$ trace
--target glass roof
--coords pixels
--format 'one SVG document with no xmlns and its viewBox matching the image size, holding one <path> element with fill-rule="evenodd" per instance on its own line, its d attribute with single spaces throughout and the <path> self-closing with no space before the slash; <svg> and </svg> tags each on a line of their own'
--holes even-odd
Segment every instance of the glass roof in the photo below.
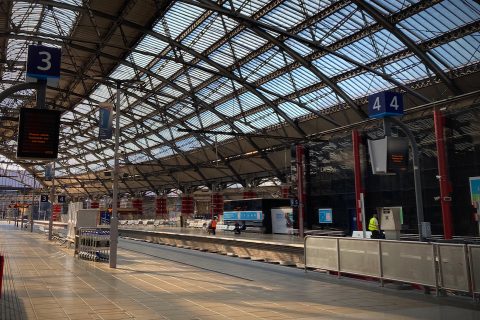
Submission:
<svg viewBox="0 0 480 320">
<path fill-rule="evenodd" d="M 113 15 L 124 1 L 86 10 L 84 2 L 79 0 L 47 1 L 43 4 L 14 1 L 9 9 L 9 21 L 11 26 L 4 50 L 7 62 L 1 70 L 0 87 L 5 88 L 24 81 L 27 45 L 41 41 L 48 45 L 62 46 L 62 79 L 58 88 L 49 88 L 48 102 L 63 107 L 62 146 L 57 167 L 57 175 L 72 175 L 109 169 L 113 155 L 113 140 L 98 140 L 98 103 L 116 103 L 116 81 L 136 79 L 142 83 L 122 83 L 120 124 L 121 128 L 120 148 L 126 161 L 136 164 L 171 159 L 175 155 L 193 166 L 187 154 L 204 148 L 218 155 L 218 145 L 238 141 L 238 136 L 223 134 L 215 135 L 207 131 L 261 134 L 267 130 L 293 128 L 297 135 L 302 133 L 299 123 L 305 119 L 326 115 L 340 109 L 356 107 L 355 103 L 371 94 L 388 89 L 400 90 L 412 95 L 416 88 L 413 84 L 429 78 L 441 79 L 458 69 L 478 64 L 480 59 L 479 3 L 473 0 L 451 0 L 426 2 L 411 0 L 365 0 L 361 6 L 355 1 L 312 1 L 298 0 L 270 1 L 264 0 L 215 2 L 190 0 L 166 1 L 163 9 L 156 12 L 145 11 L 145 17 L 130 17 L 127 9 L 121 19 Z M 23 92 L 24 98 L 18 96 L 1 101 L 2 110 L 31 106 L 34 90 Z M 375 17 L 375 12 L 384 17 L 387 23 Z M 256 149 L 256 144 L 250 140 L 250 146 Z M 417 48 L 425 54 L 419 56 Z"/>
</svg>

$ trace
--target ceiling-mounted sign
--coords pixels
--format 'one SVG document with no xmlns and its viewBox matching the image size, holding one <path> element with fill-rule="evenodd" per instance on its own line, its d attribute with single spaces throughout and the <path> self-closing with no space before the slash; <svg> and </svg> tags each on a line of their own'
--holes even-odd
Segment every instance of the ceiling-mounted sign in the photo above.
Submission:
<svg viewBox="0 0 480 320">
<path fill-rule="evenodd" d="M 47 84 L 52 85 L 57 85 L 60 77 L 61 52 L 61 48 L 42 46 L 44 45 L 30 45 L 28 48 L 26 82 L 36 82 L 40 79 L 43 80 L 47 80 Z"/>
<path fill-rule="evenodd" d="M 65 203 L 66 201 L 66 196 L 64 195 L 58 195 L 57 200 L 58 203 Z"/>
<path fill-rule="evenodd" d="M 408 140 L 405 138 L 388 136 L 381 139 L 373 140 L 368 140 L 368 147 L 373 174 L 393 174 L 407 171 L 409 157 L 408 150 Z"/>
<path fill-rule="evenodd" d="M 40 202 L 45 203 L 47 203 L 49 199 L 49 196 L 45 194 L 42 194 L 40 197 Z"/>
<path fill-rule="evenodd" d="M 100 140 L 107 139 L 112 139 L 113 133 L 113 104 L 109 103 L 100 103 L 99 106 L 100 107 L 99 112 L 100 119 L 99 122 L 99 138 Z"/>
<path fill-rule="evenodd" d="M 51 164 L 47 164 L 45 167 L 45 181 L 51 181 L 53 177 L 54 174 L 53 169 L 53 165 Z"/>
<path fill-rule="evenodd" d="M 403 96 L 402 93 L 386 91 L 372 95 L 368 97 L 368 114 L 370 118 L 383 118 L 389 116 L 402 116 L 404 112 Z"/>
<path fill-rule="evenodd" d="M 58 153 L 60 118 L 61 112 L 52 110 L 26 108 L 22 108 L 20 112 L 19 128 L 18 133 L 17 159 L 51 160 L 57 159 Z"/>
</svg>

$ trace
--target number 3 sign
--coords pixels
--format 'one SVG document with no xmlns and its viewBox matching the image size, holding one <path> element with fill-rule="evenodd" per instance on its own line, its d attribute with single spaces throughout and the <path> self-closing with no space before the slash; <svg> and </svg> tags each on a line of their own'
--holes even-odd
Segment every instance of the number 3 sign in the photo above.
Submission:
<svg viewBox="0 0 480 320">
<path fill-rule="evenodd" d="M 56 85 L 60 77 L 61 49 L 59 48 L 50 47 L 39 45 L 31 45 L 28 47 L 27 70 L 27 82 L 35 82 L 39 79 L 47 80 L 47 83 L 51 85 Z"/>
</svg>

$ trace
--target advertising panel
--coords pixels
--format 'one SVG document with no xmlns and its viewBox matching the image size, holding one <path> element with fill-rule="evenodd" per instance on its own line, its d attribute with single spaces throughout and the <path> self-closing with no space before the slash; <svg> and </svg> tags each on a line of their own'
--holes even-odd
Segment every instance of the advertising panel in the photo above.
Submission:
<svg viewBox="0 0 480 320">
<path fill-rule="evenodd" d="M 290 234 L 293 228 L 293 212 L 292 208 L 271 208 L 272 226 L 272 232 L 280 234 Z"/>
</svg>

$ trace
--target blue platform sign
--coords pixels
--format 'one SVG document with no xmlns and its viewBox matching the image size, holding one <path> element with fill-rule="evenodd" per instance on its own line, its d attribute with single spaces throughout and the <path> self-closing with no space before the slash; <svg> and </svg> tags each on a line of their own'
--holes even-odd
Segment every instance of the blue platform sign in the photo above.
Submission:
<svg viewBox="0 0 480 320">
<path fill-rule="evenodd" d="M 382 118 L 390 116 L 402 116 L 404 113 L 403 95 L 402 93 L 386 91 L 372 95 L 368 97 L 368 114 L 370 118 Z"/>
<path fill-rule="evenodd" d="M 66 201 L 66 196 L 64 195 L 58 195 L 57 200 L 58 203 L 65 203 Z"/>
<path fill-rule="evenodd" d="M 100 117 L 99 126 L 99 138 L 100 140 L 107 139 L 112 139 L 113 133 L 113 105 L 108 103 L 101 103 L 100 106 L 99 113 Z"/>
<path fill-rule="evenodd" d="M 60 77 L 61 52 L 61 48 L 50 47 L 39 45 L 29 45 L 28 50 L 26 82 L 35 82 L 39 79 L 46 80 L 49 85 L 57 85 Z"/>
<path fill-rule="evenodd" d="M 320 209 L 319 210 L 319 223 L 333 223 L 332 213 L 332 209 L 330 208 L 322 208 Z"/>
<path fill-rule="evenodd" d="M 241 220 L 258 221 L 262 221 L 263 219 L 263 215 L 262 211 L 225 211 L 223 214 L 223 220 Z"/>
</svg>

